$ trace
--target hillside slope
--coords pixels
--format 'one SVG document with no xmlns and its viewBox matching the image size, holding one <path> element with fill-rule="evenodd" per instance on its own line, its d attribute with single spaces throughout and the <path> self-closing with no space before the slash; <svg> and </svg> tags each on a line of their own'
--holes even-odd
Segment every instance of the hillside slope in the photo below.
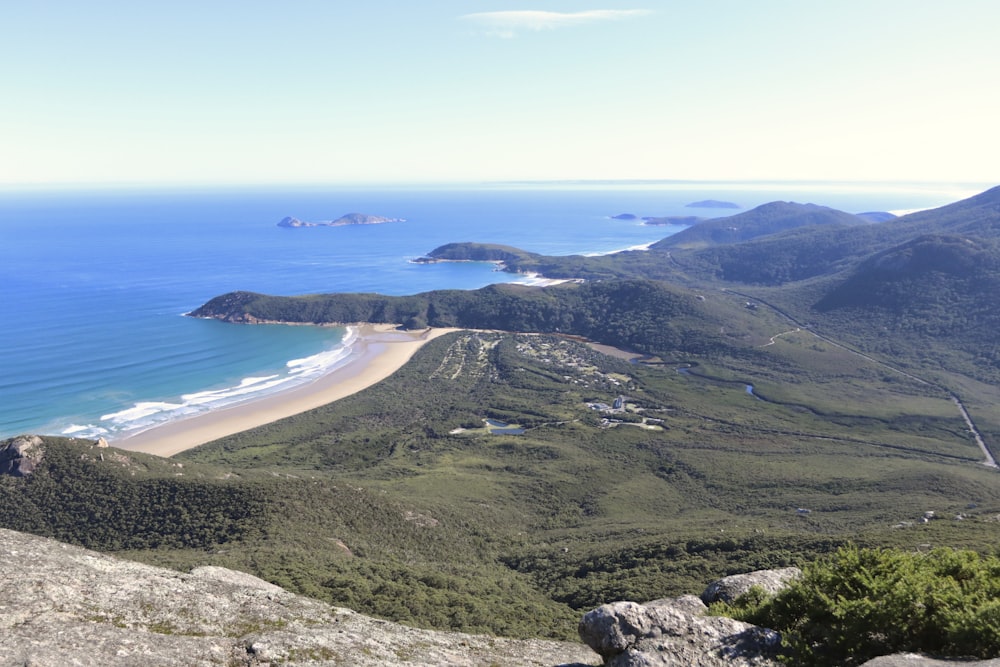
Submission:
<svg viewBox="0 0 1000 667">
<path fill-rule="evenodd" d="M 823 206 L 790 202 L 772 202 L 757 207 L 749 211 L 728 217 L 705 220 L 662 240 L 650 247 L 654 250 L 683 249 L 691 250 L 718 245 L 734 244 L 800 227 L 833 225 L 850 226 L 868 224 L 867 220 L 854 215 Z"/>
<path fill-rule="evenodd" d="M 674 260 L 697 278 L 750 285 L 775 286 L 834 275 L 852 269 L 873 254 L 907 242 L 919 236 L 933 234 L 960 234 L 985 239 L 1000 238 L 1000 186 L 970 198 L 936 209 L 915 213 L 877 224 L 803 226 L 740 243 L 698 248 L 685 252 L 674 252 Z M 673 236 L 653 246 L 670 247 Z"/>
</svg>

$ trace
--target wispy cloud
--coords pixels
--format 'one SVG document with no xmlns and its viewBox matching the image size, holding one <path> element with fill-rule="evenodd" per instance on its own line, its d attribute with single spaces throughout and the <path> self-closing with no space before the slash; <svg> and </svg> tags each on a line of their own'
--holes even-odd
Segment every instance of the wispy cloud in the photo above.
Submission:
<svg viewBox="0 0 1000 667">
<path fill-rule="evenodd" d="M 629 9 L 627 10 L 591 10 L 576 12 L 558 12 L 539 10 L 517 10 L 474 13 L 463 15 L 461 19 L 475 24 L 483 29 L 485 33 L 494 36 L 509 38 L 514 37 L 518 31 L 537 31 L 548 30 L 595 22 L 624 20 L 650 14 L 652 11 L 641 9 Z"/>
</svg>

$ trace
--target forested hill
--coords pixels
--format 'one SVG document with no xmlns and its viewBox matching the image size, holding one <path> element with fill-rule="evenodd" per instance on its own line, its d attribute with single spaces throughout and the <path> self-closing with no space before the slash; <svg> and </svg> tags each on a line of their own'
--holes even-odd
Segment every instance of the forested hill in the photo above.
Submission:
<svg viewBox="0 0 1000 667">
<path fill-rule="evenodd" d="M 425 258 L 421 258 L 418 262 L 443 261 L 480 261 L 519 262 L 540 256 L 508 245 L 467 242 L 460 243 L 449 243 L 434 249 Z"/>
<path fill-rule="evenodd" d="M 852 270 L 875 253 L 885 251 L 924 235 L 961 234 L 984 239 L 1000 238 L 1000 186 L 975 196 L 937 209 L 923 211 L 880 223 L 849 226 L 837 225 L 804 226 L 744 242 L 673 253 L 673 261 L 698 278 L 750 285 L 778 286 L 823 276 L 830 276 Z M 652 247 L 668 247 L 669 238 Z"/>
<path fill-rule="evenodd" d="M 950 235 L 926 235 L 876 254 L 859 265 L 848 278 L 827 293 L 816 307 L 822 311 L 844 308 L 877 308 L 896 313 L 906 312 L 914 303 L 931 301 L 953 310 L 961 303 L 973 308 L 973 302 L 981 303 L 979 309 L 995 311 L 995 302 L 1000 296 L 997 291 L 1000 274 L 1000 252 L 996 240 L 982 240 Z"/>
<path fill-rule="evenodd" d="M 450 327 L 580 335 L 601 342 L 653 354 L 670 351 L 707 352 L 724 344 L 719 336 L 719 316 L 694 295 L 681 288 L 650 280 L 613 280 L 581 284 L 569 283 L 541 288 L 507 284 L 492 285 L 475 291 L 442 290 L 401 297 L 394 297 L 371 294 L 337 294 L 284 297 L 238 292 L 216 297 L 190 314 L 195 317 L 215 318 L 233 322 L 263 322 L 348 323 L 355 322 L 400 323 L 409 328 Z"/>
<path fill-rule="evenodd" d="M 811 303 L 811 314 L 827 330 L 871 352 L 933 360 L 948 360 L 941 364 L 993 382 L 1000 371 L 1000 352 L 997 348 L 996 332 L 1000 329 L 1000 240 L 951 235 L 925 235 L 879 253 L 864 261 L 844 278 L 829 283 Z M 796 289 L 788 289 L 788 298 L 795 298 Z"/>
<path fill-rule="evenodd" d="M 985 237 L 1000 237 L 1000 186 L 996 186 L 977 195 L 942 207 L 909 214 L 889 223 L 890 228 L 897 228 L 914 234 L 925 233 L 954 233 L 967 234 Z"/>
<path fill-rule="evenodd" d="M 869 224 L 867 220 L 845 212 L 823 206 L 790 202 L 771 202 L 737 215 L 703 221 L 658 242 L 651 247 L 655 250 L 676 249 L 695 249 L 719 245 L 738 243 L 788 230 L 806 226 L 831 225 L 851 226 Z"/>
</svg>

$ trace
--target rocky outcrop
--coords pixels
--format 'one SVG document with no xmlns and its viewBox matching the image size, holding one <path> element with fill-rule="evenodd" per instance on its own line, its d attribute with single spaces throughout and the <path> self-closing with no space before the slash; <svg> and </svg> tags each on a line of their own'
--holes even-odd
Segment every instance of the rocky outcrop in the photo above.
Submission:
<svg viewBox="0 0 1000 667">
<path fill-rule="evenodd" d="M 580 638 L 603 657 L 605 667 L 776 667 L 780 664 L 776 658 L 781 636 L 773 631 L 724 617 L 706 616 L 706 607 L 697 596 L 685 596 L 680 598 L 660 600 L 648 603 L 618 602 L 604 605 L 586 614 L 579 623 Z"/>
<path fill-rule="evenodd" d="M 761 570 L 743 574 L 732 575 L 716 581 L 709 585 L 701 595 L 701 600 L 707 605 L 718 601 L 730 603 L 748 592 L 755 587 L 770 595 L 774 595 L 788 586 L 789 582 L 801 576 L 801 569 L 794 567 L 769 570 Z"/>
<path fill-rule="evenodd" d="M 417 629 L 371 618 L 294 594 L 248 574 L 218 567 L 201 567 L 182 573 L 127 561 L 36 536 L 0 529 L 0 667 L 134 667 L 259 667 L 334 666 L 548 666 L 581 667 L 598 664 L 598 658 L 582 644 L 538 640 L 515 640 Z M 579 627 L 580 637 L 599 655 L 606 667 L 776 667 L 780 637 L 776 632 L 723 617 L 705 616 L 706 606 L 697 596 L 685 596 L 646 603 L 620 602 L 604 605 L 584 615 Z M 875 658 L 861 667 L 1000 667 L 1000 659 L 970 662 L 937 660 L 910 654 Z M 777 570 L 774 577 L 756 576 L 757 585 L 790 580 L 786 570 Z M 735 590 L 732 576 L 708 587 L 717 591 Z"/>
<path fill-rule="evenodd" d="M 994 659 L 979 661 L 966 661 L 962 660 L 952 661 L 934 659 L 914 654 L 898 654 L 900 655 L 883 656 L 876 658 L 862 664 L 861 667 L 949 667 L 953 666 L 960 667 L 1000 667 L 1000 659 Z"/>
<path fill-rule="evenodd" d="M 709 585 L 699 598 L 694 596 L 659 600 L 643 604 L 632 602 L 618 602 L 602 606 L 584 615 L 578 628 L 581 638 L 604 659 L 606 667 L 762 667 L 782 664 L 777 659 L 781 638 L 778 632 L 728 618 L 706 615 L 708 604 L 718 601 L 731 602 L 756 586 L 771 594 L 777 593 L 802 574 L 798 567 L 774 570 L 765 570 L 726 577 Z"/>
<path fill-rule="evenodd" d="M 17 437 L 0 443 L 0 475 L 5 475 L 21 477 L 31 474 L 42 461 L 44 454 L 42 438 L 34 435 Z"/>
<path fill-rule="evenodd" d="M 785 664 L 778 659 L 781 637 L 775 631 L 723 617 L 706 616 L 706 603 L 721 601 L 731 602 L 756 586 L 771 594 L 778 593 L 802 573 L 796 568 L 783 568 L 730 576 L 710 584 L 700 597 L 688 596 L 645 603 L 619 602 L 604 605 L 584 615 L 578 628 L 581 638 L 603 658 L 605 667 L 774 667 Z M 941 660 L 914 654 L 898 654 L 879 657 L 864 663 L 862 667 L 999 667 L 1000 659 L 976 661 L 958 660 Z"/>
<path fill-rule="evenodd" d="M 293 594 L 250 575 L 216 567 L 204 567 L 182 573 L 118 559 L 40 537 L 0 529 L 0 667 L 60 667 L 71 664 L 80 667 L 188 667 L 222 665 L 229 667 L 375 665 L 441 666 L 595 664 L 593 652 L 579 644 L 536 640 L 522 641 L 415 629 L 371 618 Z"/>
</svg>

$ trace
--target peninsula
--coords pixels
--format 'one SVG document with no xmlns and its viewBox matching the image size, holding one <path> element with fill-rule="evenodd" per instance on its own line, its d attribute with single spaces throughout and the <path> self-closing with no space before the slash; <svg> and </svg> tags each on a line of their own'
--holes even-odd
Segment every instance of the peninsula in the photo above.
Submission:
<svg viewBox="0 0 1000 667">
<path fill-rule="evenodd" d="M 288 227 L 292 228 L 309 227 L 318 227 L 322 226 L 331 227 L 354 225 L 370 225 L 397 222 L 405 222 L 404 218 L 396 218 L 377 216 L 359 213 L 348 213 L 334 220 L 328 221 L 313 222 L 303 221 L 291 216 L 287 216 L 277 223 L 279 227 Z"/>
</svg>

